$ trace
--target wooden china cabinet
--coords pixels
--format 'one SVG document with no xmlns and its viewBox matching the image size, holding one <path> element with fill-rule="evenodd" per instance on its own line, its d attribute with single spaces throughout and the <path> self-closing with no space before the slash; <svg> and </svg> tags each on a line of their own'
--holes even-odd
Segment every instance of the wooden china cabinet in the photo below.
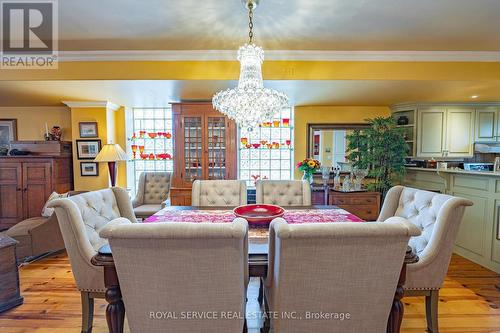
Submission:
<svg viewBox="0 0 500 333">
<path fill-rule="evenodd" d="M 178 206 L 191 206 L 191 192 L 193 180 L 237 179 L 237 129 L 235 123 L 213 108 L 210 102 L 192 102 L 190 103 L 173 103 L 172 107 L 174 123 L 174 171 L 170 195 L 171 199 L 171 205 Z"/>
</svg>

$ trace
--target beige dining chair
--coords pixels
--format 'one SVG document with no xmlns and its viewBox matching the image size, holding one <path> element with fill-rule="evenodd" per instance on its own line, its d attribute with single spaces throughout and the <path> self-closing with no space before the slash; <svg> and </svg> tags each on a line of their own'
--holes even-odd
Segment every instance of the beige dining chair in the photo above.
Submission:
<svg viewBox="0 0 500 333">
<path fill-rule="evenodd" d="M 385 221 L 394 216 L 406 218 L 423 232 L 420 236 L 410 239 L 410 245 L 419 257 L 419 262 L 407 265 L 407 277 L 405 287 L 405 296 L 425 296 L 426 313 L 428 333 L 438 333 L 438 311 L 439 291 L 446 276 L 458 230 L 464 214 L 465 207 L 473 205 L 472 201 L 461 198 L 402 186 L 396 186 L 388 190 L 378 221 Z"/>
<path fill-rule="evenodd" d="M 55 208 L 55 212 L 70 261 L 77 288 L 81 291 L 82 309 L 82 332 L 92 332 L 94 298 L 104 298 L 105 291 L 103 269 L 91 264 L 91 259 L 97 252 L 100 247 L 107 244 L 107 240 L 99 236 L 99 231 L 108 224 L 129 223 L 136 221 L 131 202 L 125 189 L 116 187 L 97 191 L 88 192 L 67 198 L 55 200 L 49 203 L 49 207 Z"/>
<path fill-rule="evenodd" d="M 169 197 L 171 184 L 172 174 L 171 172 L 142 172 L 139 178 L 138 187 L 136 195 L 132 202 L 134 208 L 134 212 L 137 218 L 146 218 L 154 214 L 169 204 Z"/>
<path fill-rule="evenodd" d="M 271 204 L 285 207 L 288 206 L 307 206 L 311 205 L 311 187 L 308 181 L 294 180 L 258 180 L 256 183 L 256 204 Z"/>
<path fill-rule="evenodd" d="M 192 206 L 207 206 L 230 207 L 238 206 L 247 204 L 247 191 L 246 182 L 241 180 L 194 180 L 192 188 Z"/>
<path fill-rule="evenodd" d="M 330 332 L 347 333 L 358 333 L 362 332 L 379 333 L 386 332 L 388 319 L 410 236 L 419 236 L 420 230 L 404 218 L 390 218 L 386 223 L 361 223 L 343 222 L 323 224 L 289 224 L 282 218 L 274 219 L 270 226 L 268 272 L 265 281 L 266 300 L 272 313 L 280 314 L 272 318 L 271 325 L 276 333 Z M 331 315 L 327 320 L 321 314 Z"/>
<path fill-rule="evenodd" d="M 109 239 L 118 276 L 131 332 L 161 333 L 166 332 L 184 333 L 201 332 L 235 333 L 243 331 L 245 320 L 246 287 L 248 283 L 248 221 L 237 217 L 232 223 L 159 223 L 110 225 L 100 232 L 101 237 Z M 195 314 L 212 316 L 199 319 L 191 316 Z M 177 314 L 177 320 L 162 313 Z"/>
</svg>

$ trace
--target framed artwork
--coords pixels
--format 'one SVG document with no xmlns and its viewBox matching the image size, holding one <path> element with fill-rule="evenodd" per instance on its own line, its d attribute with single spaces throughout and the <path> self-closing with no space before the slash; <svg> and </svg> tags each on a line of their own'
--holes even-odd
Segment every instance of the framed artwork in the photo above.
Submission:
<svg viewBox="0 0 500 333">
<path fill-rule="evenodd" d="M 101 140 L 76 140 L 77 150 L 77 158 L 80 159 L 94 159 L 97 155 L 99 152 L 101 148 Z"/>
<path fill-rule="evenodd" d="M 79 122 L 79 131 L 80 137 L 85 138 L 97 138 L 98 136 L 98 129 L 97 122 Z"/>
<path fill-rule="evenodd" d="M 99 174 L 99 172 L 98 163 L 94 162 L 80 162 L 80 175 L 83 176 L 98 176 Z"/>
<path fill-rule="evenodd" d="M 8 148 L 11 141 L 16 141 L 17 139 L 17 120 L 15 119 L 0 119 L 0 147 L 6 147 Z"/>
</svg>

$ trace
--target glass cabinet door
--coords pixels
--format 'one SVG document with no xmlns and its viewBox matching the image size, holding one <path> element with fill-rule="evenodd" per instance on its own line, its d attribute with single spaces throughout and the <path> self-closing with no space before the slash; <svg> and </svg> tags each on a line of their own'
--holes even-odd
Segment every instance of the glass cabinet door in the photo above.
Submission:
<svg viewBox="0 0 500 333">
<path fill-rule="evenodd" d="M 185 175 L 184 180 L 187 182 L 192 182 L 197 179 L 202 179 L 203 177 L 202 155 L 203 151 L 202 138 L 202 117 L 184 117 L 184 159 Z"/>
<path fill-rule="evenodd" d="M 207 126 L 208 124 L 208 142 L 207 140 L 208 148 L 207 150 L 208 154 L 207 158 L 208 160 L 208 180 L 226 179 L 226 121 L 225 117 L 208 117 Z"/>
</svg>

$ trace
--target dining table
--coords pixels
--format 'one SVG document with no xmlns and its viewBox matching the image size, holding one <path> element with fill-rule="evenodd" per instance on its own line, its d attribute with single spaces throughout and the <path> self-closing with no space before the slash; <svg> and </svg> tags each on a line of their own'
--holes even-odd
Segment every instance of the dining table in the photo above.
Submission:
<svg viewBox="0 0 500 333">
<path fill-rule="evenodd" d="M 125 309 L 120 288 L 119 279 L 114 262 L 111 247 L 107 244 L 101 247 L 91 261 L 93 265 L 103 267 L 104 275 L 104 283 L 106 288 L 105 297 L 108 304 L 106 308 L 106 316 L 109 333 L 122 333 L 124 327 Z M 236 217 L 233 211 L 233 207 L 206 207 L 184 206 L 167 206 L 140 223 L 156 223 L 160 222 L 181 223 L 185 222 L 204 223 L 208 222 L 215 223 L 231 223 Z M 349 222 L 364 222 L 362 219 L 336 206 L 325 206 L 316 205 L 312 206 L 300 206 L 286 207 L 283 217 L 289 224 Z M 248 254 L 249 276 L 260 278 L 259 303 L 263 301 L 264 294 L 262 280 L 267 276 L 268 258 L 268 244 L 269 230 L 260 226 L 254 227 L 250 223 L 248 235 Z M 404 310 L 402 299 L 404 292 L 404 285 L 406 278 L 406 268 L 407 264 L 418 262 L 418 257 L 408 245 L 402 266 L 387 325 L 387 333 L 395 333 L 400 331 Z"/>
</svg>

